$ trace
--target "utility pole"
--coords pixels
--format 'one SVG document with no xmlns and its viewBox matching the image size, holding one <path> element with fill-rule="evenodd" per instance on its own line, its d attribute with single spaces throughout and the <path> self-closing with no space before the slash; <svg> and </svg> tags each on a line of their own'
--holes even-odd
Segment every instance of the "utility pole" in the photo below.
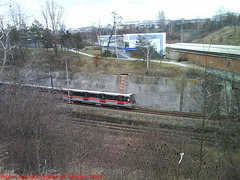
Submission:
<svg viewBox="0 0 240 180">
<path fill-rule="evenodd" d="M 52 70 L 52 68 L 50 68 L 49 74 L 51 86 L 53 90 L 54 89 L 53 84 L 53 77 L 51 73 L 50 73 Z"/>
<path fill-rule="evenodd" d="M 183 26 L 182 28 L 183 24 L 183 20 L 185 19 L 181 19 L 181 42 L 182 44 L 183 36 Z"/>
<path fill-rule="evenodd" d="M 51 85 L 52 89 L 54 89 L 53 84 L 53 78 L 51 74 L 50 77 Z"/>
<path fill-rule="evenodd" d="M 116 56 L 118 59 L 118 55 L 117 42 L 117 23 L 115 26 L 115 50 Z"/>
<path fill-rule="evenodd" d="M 69 55 L 66 59 L 66 71 L 67 81 L 68 95 L 68 100 L 70 103 L 70 89 L 69 82 L 68 69 L 68 62 L 70 59 Z"/>
</svg>

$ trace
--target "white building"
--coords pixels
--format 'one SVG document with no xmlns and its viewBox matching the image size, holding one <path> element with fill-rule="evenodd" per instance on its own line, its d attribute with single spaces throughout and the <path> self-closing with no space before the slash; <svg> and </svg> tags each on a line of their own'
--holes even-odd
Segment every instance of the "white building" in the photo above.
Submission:
<svg viewBox="0 0 240 180">
<path fill-rule="evenodd" d="M 120 48 L 124 50 L 136 50 L 136 44 L 139 38 L 140 37 L 144 37 L 148 39 L 156 48 L 156 50 L 158 53 L 163 52 L 165 52 L 166 44 L 166 33 L 141 33 L 139 34 L 132 34 L 116 35 L 118 36 L 113 35 L 110 42 L 110 47 L 115 48 L 117 47 L 118 49 Z M 110 35 L 104 35 L 102 36 L 98 36 L 98 43 L 104 47 L 107 47 L 108 42 Z"/>
<path fill-rule="evenodd" d="M 136 44 L 140 36 L 147 38 L 151 43 L 153 45 L 156 47 L 156 51 L 160 53 L 161 52 L 165 52 L 166 44 L 166 33 L 144 33 L 140 34 L 125 34 L 124 37 L 125 47 L 123 47 L 127 50 L 136 50 Z"/>
</svg>

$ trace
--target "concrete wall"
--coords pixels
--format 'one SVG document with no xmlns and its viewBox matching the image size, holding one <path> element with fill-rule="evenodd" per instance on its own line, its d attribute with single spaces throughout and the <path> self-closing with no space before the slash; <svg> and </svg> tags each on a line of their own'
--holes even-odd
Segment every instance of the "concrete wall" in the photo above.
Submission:
<svg viewBox="0 0 240 180">
<path fill-rule="evenodd" d="M 196 80 L 187 80 L 168 78 L 160 78 L 144 76 L 128 76 L 126 82 L 126 93 L 133 93 L 136 95 L 137 105 L 143 107 L 148 108 L 152 108 L 166 110 L 171 110 L 178 111 L 180 108 L 184 111 L 198 111 L 199 109 L 198 105 L 190 94 L 196 94 L 200 87 L 200 81 Z M 92 74 L 83 74 L 75 73 L 70 75 L 70 87 L 74 88 L 103 91 L 118 92 L 120 91 L 120 76 L 116 75 Z M 54 86 L 66 87 L 67 86 L 65 73 L 57 73 L 52 75 L 56 78 L 54 78 Z M 47 85 L 50 85 L 49 81 Z"/>
<path fill-rule="evenodd" d="M 142 107 L 149 108 L 178 111 L 181 110 L 189 112 L 190 111 L 197 112 L 201 110 L 198 103 L 194 100 L 195 96 L 199 96 L 201 87 L 199 80 L 192 80 L 173 78 L 161 78 L 145 76 L 127 76 L 126 81 L 126 86 L 125 93 L 133 93 L 136 95 L 137 105 Z M 92 74 L 69 73 L 70 84 L 70 88 L 74 88 L 90 90 L 95 90 L 113 92 L 120 92 L 120 75 Z M 65 72 L 54 72 L 48 73 L 38 72 L 30 70 L 22 70 L 18 76 L 23 80 L 22 83 L 36 84 L 38 85 L 51 86 L 51 82 L 49 76 L 52 75 L 53 79 L 53 85 L 57 87 L 67 87 L 66 74 Z M 3 76 L 2 81 L 12 81 L 13 74 L 9 73 L 7 76 Z M 195 97 L 200 99 L 202 97 Z"/>
</svg>

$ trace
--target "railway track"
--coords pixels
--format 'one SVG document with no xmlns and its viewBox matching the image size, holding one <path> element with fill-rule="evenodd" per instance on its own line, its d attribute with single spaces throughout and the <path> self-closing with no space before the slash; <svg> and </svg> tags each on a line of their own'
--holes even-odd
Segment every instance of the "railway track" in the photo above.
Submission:
<svg viewBox="0 0 240 180">
<path fill-rule="evenodd" d="M 74 103 L 74 104 L 84 106 L 96 107 L 102 109 L 100 108 L 107 109 L 113 110 L 111 109 L 122 111 L 133 112 L 147 114 L 161 115 L 168 116 L 172 116 L 186 118 L 194 118 L 198 119 L 203 118 L 203 115 L 199 113 L 195 113 L 179 111 L 175 111 L 157 110 L 144 108 L 138 107 L 134 109 L 130 109 L 122 107 L 104 106 L 97 105 L 93 104 L 86 104 L 82 103 L 78 104 Z"/>
<path fill-rule="evenodd" d="M 160 110 L 156 110 L 146 109 L 141 108 L 137 109 L 134 109 L 131 111 L 140 113 L 153 114 L 158 115 L 173 116 L 187 118 L 196 118 L 198 119 L 203 117 L 203 115 L 197 113 L 193 113 L 178 111 L 168 111 Z"/>
<path fill-rule="evenodd" d="M 94 127 L 98 127 L 105 128 L 113 130 L 122 131 L 131 132 L 140 133 L 147 132 L 151 132 L 150 130 L 142 129 L 137 126 L 129 126 L 121 124 L 105 122 L 101 122 L 96 120 L 88 120 L 84 119 L 74 118 L 73 121 L 78 123 L 82 123 L 80 124 L 83 125 Z"/>
<path fill-rule="evenodd" d="M 106 109 L 108 109 L 113 110 L 111 109 L 122 111 L 133 112 L 147 114 L 160 115 L 165 116 L 169 116 L 185 118 L 200 119 L 204 118 L 204 115 L 200 113 L 187 112 L 181 111 L 171 111 L 165 110 L 149 109 L 145 108 L 137 107 L 133 109 L 126 108 L 122 107 L 104 106 L 97 105 L 93 104 L 87 104 L 83 103 L 77 104 L 75 103 L 73 104 L 85 106 L 96 107 Z M 222 116 L 217 116 L 211 115 L 211 117 L 207 119 L 212 120 L 216 120 L 223 119 L 223 120 L 227 118 L 228 117 Z"/>
<path fill-rule="evenodd" d="M 185 132 L 194 133 L 198 134 L 200 132 L 204 132 L 205 134 L 209 134 L 210 137 L 212 132 L 218 132 L 219 128 L 217 125 L 219 123 L 216 121 L 208 121 L 208 125 L 207 128 L 202 128 L 201 125 L 202 119 L 201 121 L 202 115 L 194 113 L 179 112 L 173 111 L 166 111 L 143 109 L 129 109 L 108 107 L 104 107 L 100 106 L 96 108 L 96 105 L 89 105 L 83 106 L 90 106 L 90 108 L 87 108 L 87 111 L 79 112 L 76 110 L 71 112 L 70 115 L 71 117 L 76 118 L 96 121 L 100 122 L 104 122 L 106 127 L 106 123 L 111 123 L 115 125 L 110 127 L 122 129 L 132 129 L 129 131 L 143 132 L 143 127 L 145 128 L 154 127 L 161 130 L 166 129 L 173 131 Z M 120 112 L 118 116 L 117 111 L 126 111 L 131 113 L 130 114 L 126 113 L 121 114 Z M 109 110 L 113 110 L 111 113 L 105 113 Z M 158 116 L 151 117 L 151 114 L 158 115 Z M 144 129 L 144 132 L 149 131 L 149 129 Z M 102 108 L 106 109 L 100 113 Z M 97 112 L 96 113 L 91 113 L 92 110 Z M 178 117 L 173 119 L 171 116 Z M 140 113 L 137 115 L 133 113 Z M 141 113 L 148 115 L 141 115 Z M 125 127 L 122 127 L 124 123 Z M 141 126 L 141 129 L 137 128 Z M 125 126 L 128 125 L 128 127 Z"/>
<path fill-rule="evenodd" d="M 131 125 L 114 123 L 104 122 L 95 120 L 91 120 L 78 118 L 74 118 L 71 120 L 82 125 L 92 127 L 106 129 L 111 130 L 115 132 L 121 132 L 134 133 L 141 134 L 146 133 L 157 134 L 162 136 L 177 137 L 184 139 L 190 139 L 190 140 L 195 142 L 196 144 L 200 139 L 200 133 L 189 131 L 174 131 L 171 129 L 166 128 L 168 127 L 163 128 L 153 127 L 135 126 Z M 214 141 L 214 139 L 209 133 L 204 135 L 204 141 L 210 142 L 209 143 Z"/>
<path fill-rule="evenodd" d="M 218 130 L 220 130 L 218 126 L 214 126 L 208 127 L 202 129 L 201 126 L 197 126 L 193 124 L 187 124 L 187 122 L 199 122 L 203 116 L 201 114 L 180 112 L 172 111 L 166 111 L 143 109 L 129 109 L 97 106 L 95 105 L 84 104 L 84 106 L 95 107 L 93 108 L 85 108 L 89 111 L 81 113 L 75 112 L 78 114 L 72 114 L 75 122 L 88 126 L 100 128 L 107 129 L 114 131 L 120 131 L 125 132 L 142 134 L 143 133 L 156 133 L 159 135 L 173 137 L 178 137 L 182 139 L 189 139 L 192 141 L 197 143 L 201 139 L 202 131 L 204 134 L 204 140 L 207 144 L 211 144 L 215 142 L 216 134 L 219 134 Z M 177 124 L 171 123 L 172 118 L 162 117 L 163 119 L 168 118 L 170 121 L 161 121 L 157 122 L 145 121 L 134 121 L 127 119 L 123 119 L 127 117 L 116 117 L 112 114 L 116 113 L 116 110 L 123 111 L 134 112 L 138 113 L 160 115 L 165 116 L 169 116 L 182 117 L 182 124 Z M 103 109 L 112 110 L 114 112 L 106 115 L 96 114 L 92 116 L 91 110 L 95 111 L 99 111 L 103 108 Z M 219 123 L 216 121 L 208 121 L 210 124 L 214 122 Z M 176 122 L 179 118 L 174 118 Z M 108 117 L 106 116 L 111 116 L 113 117 Z M 186 119 L 190 117 L 191 119 Z M 192 119 L 196 119 L 194 121 Z"/>
</svg>

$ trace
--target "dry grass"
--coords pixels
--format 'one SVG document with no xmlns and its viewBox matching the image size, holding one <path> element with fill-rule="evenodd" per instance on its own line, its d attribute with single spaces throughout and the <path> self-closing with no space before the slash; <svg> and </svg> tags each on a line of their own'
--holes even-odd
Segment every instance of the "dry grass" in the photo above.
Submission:
<svg viewBox="0 0 240 180">
<path fill-rule="evenodd" d="M 0 123 L 3 128 L 0 132 L 1 137 L 0 145 L 6 142 L 9 144 L 6 150 L 11 156 L 7 157 L 6 164 L 0 164 L 0 166 L 6 166 L 11 165 L 9 169 L 15 169 L 26 174 L 41 172 L 45 171 L 49 173 L 51 169 L 56 170 L 57 173 L 74 174 L 102 174 L 105 179 L 124 179 L 128 180 L 139 179 L 196 179 L 199 175 L 199 179 L 233 179 L 233 168 L 236 167 L 237 177 L 239 177 L 239 146 L 230 146 L 230 150 L 235 167 L 232 168 L 226 148 L 226 143 L 223 142 L 223 136 L 216 134 L 216 141 L 209 145 L 204 141 L 203 155 L 204 154 L 202 170 L 198 175 L 199 165 L 199 158 L 200 144 L 198 140 L 192 139 L 191 133 L 189 137 L 183 132 L 173 129 L 168 133 L 154 131 L 156 127 L 153 127 L 153 133 L 145 133 L 139 134 L 128 132 L 110 130 L 106 128 L 87 126 L 71 120 L 70 118 L 59 116 L 57 111 L 53 110 L 48 99 L 44 102 L 42 97 L 38 99 L 34 96 L 27 96 L 23 99 L 10 97 L 20 93 L 11 94 L 7 96 L 2 93 L 0 106 L 1 104 Z M 62 52 L 58 57 L 54 56 L 52 51 L 34 54 L 30 52 L 28 58 L 35 57 L 32 63 L 36 65 L 35 67 L 44 71 L 55 70 L 65 70 L 65 61 L 70 56 L 69 69 L 73 72 L 92 73 L 117 74 L 128 72 L 134 75 L 145 75 L 146 67 L 142 62 L 130 62 L 128 61 L 99 59 L 97 65 L 93 59 L 67 52 Z M 161 64 L 150 63 L 150 75 L 159 76 L 177 77 L 200 76 L 194 70 Z M 184 152 L 183 161 L 179 165 L 180 152 Z M 41 155 L 38 156 L 33 152 L 37 152 Z M 37 134 L 39 128 L 41 135 Z M 41 147 L 37 142 L 42 142 Z M 15 138 L 11 135 L 15 132 Z M 31 60 L 25 59 L 26 63 Z M 36 150 L 40 148 L 40 153 Z M 232 130 L 229 136 L 232 136 Z"/>
<path fill-rule="evenodd" d="M 89 174 L 94 173 L 103 175 L 104 179 L 124 179 L 129 180 L 162 179 L 197 179 L 199 166 L 199 142 L 183 135 L 179 132 L 173 131 L 169 134 L 162 133 L 158 132 L 138 134 L 129 132 L 118 131 L 95 127 L 91 127 L 88 132 L 84 131 L 82 135 L 86 133 L 86 135 L 83 139 L 92 143 L 84 147 L 88 149 L 88 152 L 76 150 L 76 158 L 70 163 L 68 163 L 68 170 L 72 173 L 80 173 Z M 231 168 L 228 164 L 224 163 L 227 159 L 224 149 L 218 149 L 218 147 L 205 145 L 204 152 L 204 164 L 200 175 L 200 179 L 222 179 L 233 178 Z M 185 153 L 180 164 L 179 163 L 181 151 Z M 81 171 L 78 170 L 80 166 Z M 239 162 L 238 160 L 234 162 Z"/>
<path fill-rule="evenodd" d="M 78 57 L 80 58 L 75 58 L 71 60 L 70 66 L 70 70 L 73 72 L 89 73 L 102 74 L 111 74 L 118 75 L 122 73 L 129 73 L 132 75 L 146 75 L 146 62 L 133 61 L 104 59 L 98 59 L 98 62 L 96 66 L 96 64 L 92 58 L 81 56 Z M 174 77 L 197 78 L 202 76 L 202 72 L 198 70 L 194 69 L 179 67 L 172 65 L 163 64 L 157 63 L 150 63 L 149 76 L 164 77 Z"/>
<path fill-rule="evenodd" d="M 129 73 L 132 75 L 146 75 L 146 62 L 136 61 L 131 61 L 112 59 L 106 59 L 98 57 L 99 58 L 93 58 L 66 51 L 59 51 L 59 55 L 55 56 L 53 51 L 40 50 L 38 51 L 28 50 L 24 52 L 24 56 L 19 56 L 15 59 L 14 64 L 10 60 L 8 65 L 12 66 L 25 67 L 30 64 L 36 69 L 46 72 L 53 71 L 65 71 L 66 60 L 70 57 L 69 66 L 69 70 L 72 72 L 86 73 L 103 74 L 111 74 L 118 75 L 122 73 Z M 173 65 L 157 63 L 150 63 L 150 66 L 148 75 L 158 77 L 173 77 L 180 78 L 178 77 L 187 78 L 198 78 L 202 76 L 202 72 L 198 70 L 189 68 L 180 67 Z M 85 50 L 86 53 L 95 54 L 99 50 Z"/>
<path fill-rule="evenodd" d="M 231 45 L 238 46 L 240 43 L 240 26 L 230 26 L 232 27 L 225 26 L 227 27 L 224 27 L 219 30 L 212 33 L 208 35 L 202 39 L 198 40 L 194 40 L 193 43 L 213 44 L 224 45 Z"/>
<path fill-rule="evenodd" d="M 6 161 L 0 166 L 5 166 L 3 173 L 13 169 L 16 171 L 10 173 L 35 174 L 72 174 L 79 175 L 102 174 L 104 179 L 122 179 L 130 180 L 161 179 L 197 179 L 229 179 L 233 179 L 233 168 L 229 162 L 230 160 L 221 136 L 212 134 L 217 138 L 211 143 L 204 141 L 203 157 L 203 164 L 200 175 L 198 174 L 199 166 L 199 153 L 200 149 L 199 134 L 194 132 L 185 133 L 185 130 L 171 129 L 164 131 L 155 124 L 151 126 L 153 132 L 147 132 L 141 133 L 113 130 L 106 127 L 91 125 L 91 120 L 86 124 L 82 124 L 65 115 L 58 115 L 57 106 L 54 110 L 54 99 L 49 99 L 41 94 L 27 94 L 21 98 L 15 98 L 25 93 L 20 90 L 15 93 L 8 93 L 3 88 L 0 104 L 0 123 L 3 127 L 0 133 L 0 145 L 7 142 L 6 150 L 1 149 L 3 153 L 9 152 Z M 232 147 L 229 142 L 229 149 L 232 154 L 234 164 L 236 168 L 237 176 L 239 178 L 239 147 Z M 182 161 L 179 165 L 180 155 L 182 151 L 184 154 Z M 3 154 L 0 153 L 0 160 Z"/>
</svg>

